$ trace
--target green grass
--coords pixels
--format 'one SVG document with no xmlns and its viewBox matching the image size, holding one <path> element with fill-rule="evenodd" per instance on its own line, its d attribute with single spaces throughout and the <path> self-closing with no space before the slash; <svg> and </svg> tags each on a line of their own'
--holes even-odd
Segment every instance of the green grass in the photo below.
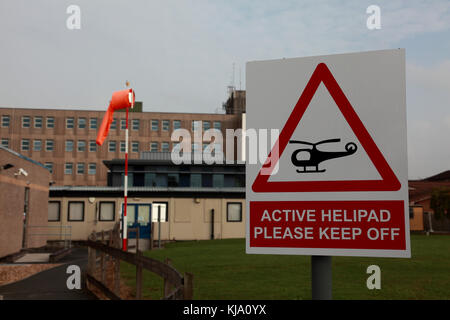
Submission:
<svg viewBox="0 0 450 320">
<path fill-rule="evenodd" d="M 231 239 L 227 240 L 195 241 L 171 243 L 161 250 L 147 251 L 145 255 L 162 261 L 167 257 L 171 259 L 175 268 L 181 272 L 189 272 L 194 274 L 194 299 L 259 299 L 263 300 L 288 299 L 311 299 L 310 256 L 264 255 L 245 255 L 245 239 Z M 333 299 L 450 299 L 450 236 L 440 235 L 427 236 L 421 235 L 411 235 L 412 259 L 391 258 L 333 257 Z M 144 274 L 143 298 L 158 299 L 162 298 L 162 279 L 147 270 Z M 381 290 L 367 290 L 366 281 L 369 276 L 366 272 L 367 267 L 374 264 L 381 268 Z M 127 284 L 134 288 L 135 267 L 124 262 L 121 266 L 121 273 Z"/>
</svg>

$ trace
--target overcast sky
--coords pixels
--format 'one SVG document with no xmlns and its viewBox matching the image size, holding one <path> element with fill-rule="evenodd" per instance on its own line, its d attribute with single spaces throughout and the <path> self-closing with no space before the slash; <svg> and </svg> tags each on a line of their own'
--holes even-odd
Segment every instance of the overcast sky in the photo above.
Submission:
<svg viewBox="0 0 450 320">
<path fill-rule="evenodd" d="M 407 71 L 408 153 L 410 178 L 423 178 L 450 168 L 450 1 L 376 1 L 372 1 L 204 0 L 117 1 L 109 0 L 70 1 L 40 0 L 1 0 L 0 5 L 0 107 L 106 109 L 112 91 L 123 88 L 128 79 L 147 111 L 190 112 L 216 112 L 227 98 L 226 87 L 232 83 L 234 63 L 234 85 L 245 90 L 245 63 L 249 61 L 396 48 L 406 48 Z M 81 30 L 70 30 L 66 27 L 67 7 L 73 4 L 81 8 Z M 373 3 L 381 8 L 381 30 L 368 30 L 366 8 Z"/>
</svg>

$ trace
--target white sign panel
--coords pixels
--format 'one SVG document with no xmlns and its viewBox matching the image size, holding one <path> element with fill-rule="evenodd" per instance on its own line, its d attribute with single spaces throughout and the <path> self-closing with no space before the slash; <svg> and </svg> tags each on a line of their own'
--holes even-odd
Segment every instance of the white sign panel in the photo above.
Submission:
<svg viewBox="0 0 450 320">
<path fill-rule="evenodd" d="M 246 238 L 246 253 L 366 256 L 391 257 L 410 257 L 406 126 L 405 53 L 402 49 L 254 62 L 247 63 L 247 123 L 247 137 L 258 137 L 259 141 L 249 141 L 246 174 L 247 223 Z M 267 137 L 268 150 L 261 150 L 262 132 L 272 132 L 278 129 L 279 137 Z M 260 155 L 259 161 L 255 161 L 254 152 Z"/>
</svg>

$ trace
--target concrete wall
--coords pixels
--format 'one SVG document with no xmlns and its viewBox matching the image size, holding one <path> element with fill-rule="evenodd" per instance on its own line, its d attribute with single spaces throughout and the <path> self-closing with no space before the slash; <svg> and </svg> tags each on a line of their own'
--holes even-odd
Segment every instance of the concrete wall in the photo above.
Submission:
<svg viewBox="0 0 450 320">
<path fill-rule="evenodd" d="M 29 187 L 29 208 L 26 222 L 28 226 L 46 226 L 48 218 L 48 198 L 50 174 L 48 170 L 36 164 L 15 155 L 5 150 L 0 149 L 0 191 L 0 257 L 19 252 L 23 247 L 24 206 L 25 200 L 25 189 Z M 47 238 L 43 236 L 35 236 L 29 235 L 25 237 L 25 248 L 45 246 Z M 16 176 L 13 174 L 18 172 L 19 168 L 25 169 L 29 176 L 20 175 Z M 11 164 L 15 166 L 6 170 L 2 167 L 7 164 Z"/>
<path fill-rule="evenodd" d="M 211 209 L 215 209 L 214 226 L 214 235 L 215 239 L 229 238 L 245 238 L 245 199 L 205 198 L 129 198 L 128 204 L 150 204 L 154 202 L 168 202 L 168 222 L 161 222 L 161 240 L 203 240 L 210 239 L 211 235 Z M 56 222 L 47 222 L 51 226 L 71 226 L 72 240 L 86 240 L 89 235 L 92 231 L 100 232 L 99 231 L 112 229 L 116 221 L 120 221 L 123 198 L 92 198 L 92 204 L 88 198 L 62 197 L 52 197 L 49 201 L 59 201 L 61 204 L 60 221 Z M 98 221 L 98 208 L 101 201 L 114 201 L 116 210 L 115 221 L 111 222 Z M 83 201 L 85 204 L 84 221 L 80 222 L 68 221 L 68 206 L 70 201 Z M 227 222 L 227 202 L 237 202 L 242 203 L 242 221 L 238 222 Z M 158 223 L 155 223 L 154 238 L 158 240 Z M 53 237 L 54 240 L 59 237 Z"/>
</svg>

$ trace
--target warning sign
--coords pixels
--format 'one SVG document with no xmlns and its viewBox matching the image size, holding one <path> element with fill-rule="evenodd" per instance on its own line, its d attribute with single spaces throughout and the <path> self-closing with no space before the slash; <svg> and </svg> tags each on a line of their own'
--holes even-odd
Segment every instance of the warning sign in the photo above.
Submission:
<svg viewBox="0 0 450 320">
<path fill-rule="evenodd" d="M 247 163 L 246 171 L 247 199 L 247 253 L 410 257 L 407 187 L 405 69 L 404 50 L 400 49 L 348 54 L 255 62 L 247 63 L 247 129 L 279 129 L 279 137 L 267 151 L 268 157 L 259 163 Z"/>
</svg>

